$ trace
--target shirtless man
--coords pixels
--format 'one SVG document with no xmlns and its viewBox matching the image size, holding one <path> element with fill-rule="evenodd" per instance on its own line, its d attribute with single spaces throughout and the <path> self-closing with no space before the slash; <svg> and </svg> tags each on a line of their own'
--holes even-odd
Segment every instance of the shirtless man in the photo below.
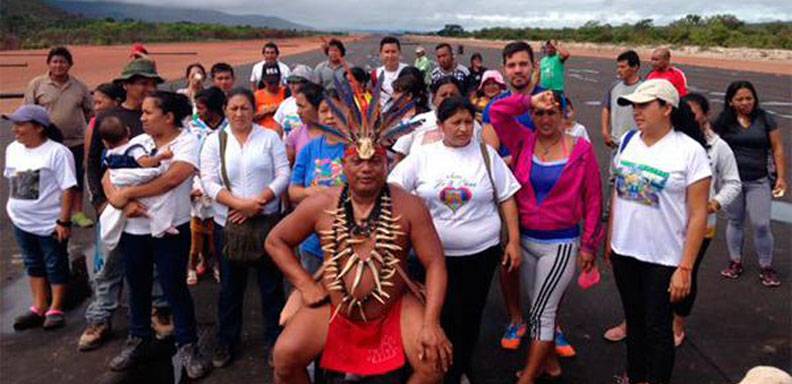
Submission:
<svg viewBox="0 0 792 384">
<path fill-rule="evenodd" d="M 400 97 L 392 111 L 380 112 L 376 95 L 369 105 L 354 102 L 355 84 L 339 84 L 337 90 L 346 105 L 336 105 L 333 98 L 326 99 L 337 119 L 334 128 L 309 122 L 346 143 L 342 169 L 348 181 L 346 186 L 327 189 L 306 199 L 270 232 L 265 249 L 297 290 L 302 303 L 289 319 L 274 348 L 275 383 L 310 383 L 305 367 L 321 353 L 321 367 L 329 371 L 365 376 L 377 376 L 398 370 L 409 362 L 413 372 L 408 383 L 440 383 L 452 360 L 452 347 L 440 325 L 439 319 L 446 289 L 447 276 L 441 244 L 428 211 L 421 199 L 386 183 L 388 167 L 385 146 L 414 127 L 414 123 L 400 123 L 407 100 Z M 325 259 L 317 281 L 301 265 L 293 250 L 313 232 L 320 234 Z M 404 270 L 410 246 L 414 248 L 426 271 L 426 297 L 407 276 Z M 395 122 L 393 127 L 383 126 Z"/>
</svg>

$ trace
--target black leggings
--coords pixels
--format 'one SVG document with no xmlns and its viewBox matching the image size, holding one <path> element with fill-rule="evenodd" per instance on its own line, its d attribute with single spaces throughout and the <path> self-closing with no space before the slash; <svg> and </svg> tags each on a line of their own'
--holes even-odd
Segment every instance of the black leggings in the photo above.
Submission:
<svg viewBox="0 0 792 384">
<path fill-rule="evenodd" d="M 691 279 L 691 287 L 689 295 L 679 302 L 672 305 L 673 313 L 682 317 L 686 317 L 690 315 L 697 293 L 697 277 L 699 269 L 707 249 L 712 239 L 710 238 L 704 238 L 692 270 Z"/>
<path fill-rule="evenodd" d="M 466 256 L 456 256 L 446 257 L 446 265 L 448 277 L 447 292 L 441 318 L 442 327 L 453 346 L 453 363 L 445 377 L 445 383 L 459 384 L 463 373 L 473 382 L 471 367 L 471 360 L 479 335 L 482 315 L 495 269 L 502 254 L 499 246 L 494 246 L 474 255 Z"/>
<path fill-rule="evenodd" d="M 627 372 L 631 383 L 646 382 L 652 384 L 664 384 L 670 381 L 674 363 L 675 354 L 672 325 L 672 309 L 668 289 L 672 275 L 677 268 L 641 261 L 632 257 L 618 255 L 614 253 L 611 259 L 616 283 L 621 297 L 628 331 L 626 340 L 627 352 Z"/>
</svg>

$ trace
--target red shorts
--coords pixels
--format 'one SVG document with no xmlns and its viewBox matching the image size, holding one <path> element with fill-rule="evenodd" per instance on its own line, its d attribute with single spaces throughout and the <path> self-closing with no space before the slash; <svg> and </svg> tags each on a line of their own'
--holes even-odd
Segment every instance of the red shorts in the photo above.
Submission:
<svg viewBox="0 0 792 384">
<path fill-rule="evenodd" d="M 327 338 L 320 365 L 324 369 L 337 372 L 353 374 L 364 376 L 381 375 L 399 369 L 405 365 L 405 354 L 401 334 L 401 310 L 402 302 L 400 298 L 392 307 L 385 317 L 367 322 L 349 320 L 340 312 L 329 325 Z M 331 313 L 336 309 L 331 306 Z"/>
</svg>

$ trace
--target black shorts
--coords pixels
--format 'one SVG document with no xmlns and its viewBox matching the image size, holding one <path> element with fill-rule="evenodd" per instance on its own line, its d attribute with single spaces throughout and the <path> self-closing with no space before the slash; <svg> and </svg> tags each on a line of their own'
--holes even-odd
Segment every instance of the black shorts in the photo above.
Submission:
<svg viewBox="0 0 792 384">
<path fill-rule="evenodd" d="M 84 185 L 84 147 L 81 143 L 80 145 L 76 145 L 69 148 L 74 158 L 75 168 L 75 177 L 77 181 L 77 190 L 81 192 L 83 191 Z"/>
</svg>

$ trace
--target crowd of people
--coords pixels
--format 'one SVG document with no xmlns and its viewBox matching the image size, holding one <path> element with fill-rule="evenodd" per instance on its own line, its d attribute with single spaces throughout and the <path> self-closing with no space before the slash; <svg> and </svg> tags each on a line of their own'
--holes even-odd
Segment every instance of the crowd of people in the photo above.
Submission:
<svg viewBox="0 0 792 384">
<path fill-rule="evenodd" d="M 401 41 L 388 35 L 379 44 L 380 68 L 367 69 L 349 63 L 342 40 L 322 40 L 326 59 L 314 68 L 280 62 L 278 45 L 268 41 L 261 50 L 265 59 L 253 67 L 249 87 L 235 87 L 235 69 L 227 63 L 191 64 L 184 70 L 184 88 L 174 92 L 157 89 L 165 81 L 142 45 L 136 44 L 120 76 L 91 90 L 69 72 L 74 60 L 66 47 L 53 48 L 47 57 L 48 73 L 31 80 L 22 106 L 4 118 L 13 124 L 14 140 L 6 149 L 5 175 L 11 187 L 7 208 L 31 286 L 31 308 L 14 320 L 14 330 L 62 328 L 69 270 L 67 246 L 73 225 L 95 228 L 96 251 L 92 258 L 94 295 L 85 313 L 86 326 L 77 343 L 80 352 L 100 348 L 109 337 L 124 281 L 129 305 L 128 337 L 120 353 L 108 362 L 113 371 L 127 371 L 156 356 L 158 343 L 176 344 L 178 361 L 193 380 L 230 364 L 240 351 L 247 277 L 253 268 L 258 283 L 268 360 L 277 383 L 305 383 L 335 375 L 348 379 L 387 374 L 396 382 L 444 383 L 478 382 L 472 362 L 493 277 L 497 270 L 508 318 L 486 320 L 506 323 L 500 346 L 514 351 L 528 337 L 526 361 L 513 379 L 522 384 L 561 377 L 559 358 L 576 354 L 557 321 L 565 291 L 573 281 L 585 289 L 599 282 L 598 254 L 612 267 L 626 320 L 603 333 L 607 341 L 626 341 L 627 365 L 619 380 L 624 383 L 670 383 L 676 349 L 685 339 L 685 318 L 692 313 L 700 264 L 715 234 L 717 212 L 724 210 L 728 219 L 725 236 L 729 256 L 721 275 L 732 280 L 742 276 L 746 216 L 751 220 L 762 285 L 775 288 L 782 283 L 773 266 L 773 238 L 770 228 L 770 200 L 785 195 L 787 175 L 781 133 L 772 116 L 760 107 L 758 92 L 749 81 L 735 81 L 726 89 L 723 112 L 711 120 L 708 97 L 688 90 L 684 72 L 672 65 L 668 48 L 652 52 L 650 73 L 642 78 L 640 56 L 630 49 L 614 58 L 618 81 L 604 90 L 599 135 L 592 134 L 577 120 L 564 70 L 571 53 L 557 41 L 544 42 L 540 61 L 526 41 L 509 42 L 503 49 L 501 69 L 487 69 L 481 53 L 473 53 L 469 67 L 458 62 L 451 44 L 437 44 L 433 61 L 419 45 L 414 65 L 404 64 Z M 196 309 L 189 289 L 207 274 L 219 285 L 216 332 L 211 353 L 198 344 Z M 602 173 L 592 142 L 600 139 L 611 153 Z M 82 205 L 85 188 L 97 215 L 95 224 Z"/>
</svg>

